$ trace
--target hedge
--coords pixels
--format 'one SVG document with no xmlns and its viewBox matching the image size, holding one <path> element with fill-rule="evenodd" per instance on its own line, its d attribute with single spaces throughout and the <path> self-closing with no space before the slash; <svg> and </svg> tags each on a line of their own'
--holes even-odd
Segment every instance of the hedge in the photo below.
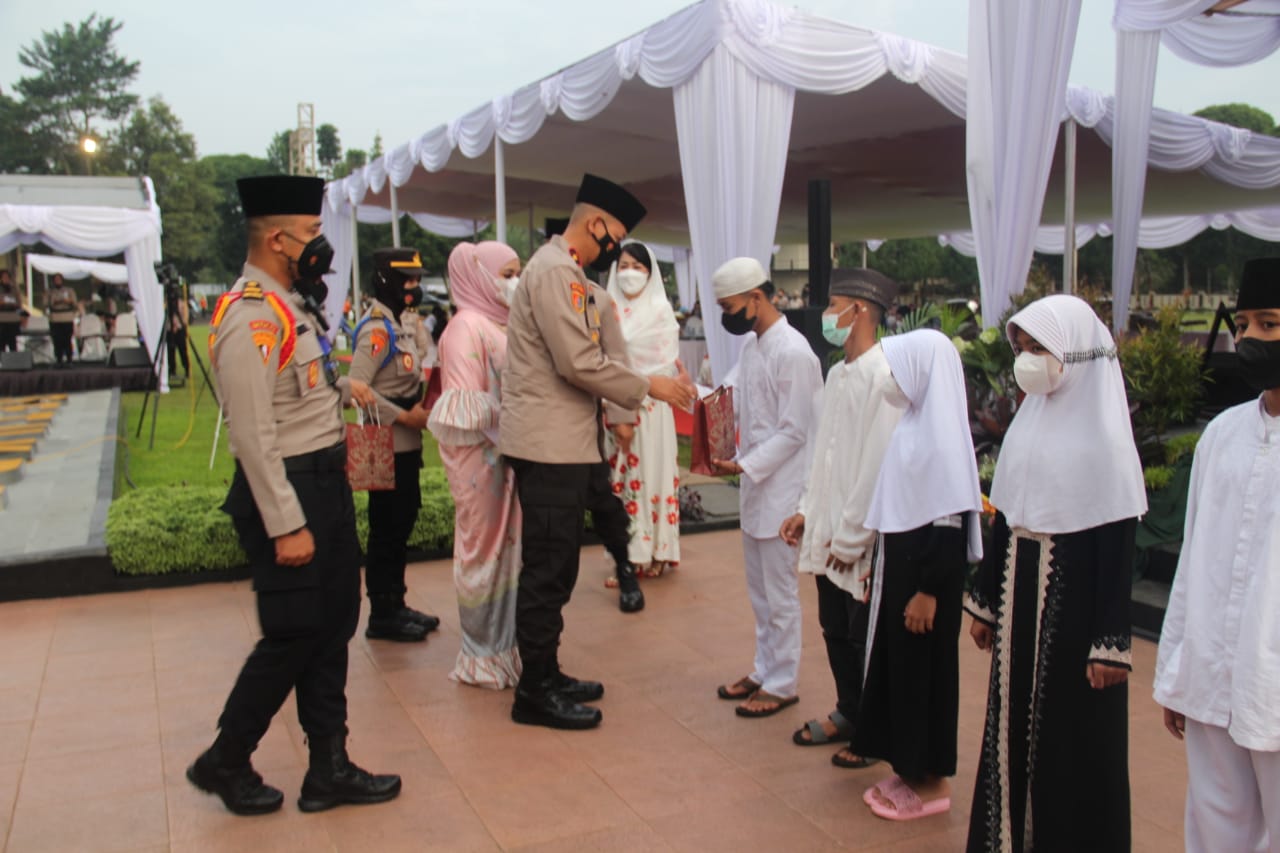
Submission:
<svg viewBox="0 0 1280 853">
<path fill-rule="evenodd" d="M 238 543 L 229 517 L 219 509 L 226 492 L 225 487 L 170 485 L 138 489 L 121 495 L 110 505 L 106 526 L 106 542 L 114 568 L 122 574 L 141 575 L 230 569 L 244 565 L 247 559 Z M 413 549 L 450 551 L 453 543 L 454 507 L 444 469 L 433 467 L 421 471 L 422 507 L 408 543 Z M 368 536 L 367 493 L 355 493 L 358 538 L 363 549 Z"/>
</svg>

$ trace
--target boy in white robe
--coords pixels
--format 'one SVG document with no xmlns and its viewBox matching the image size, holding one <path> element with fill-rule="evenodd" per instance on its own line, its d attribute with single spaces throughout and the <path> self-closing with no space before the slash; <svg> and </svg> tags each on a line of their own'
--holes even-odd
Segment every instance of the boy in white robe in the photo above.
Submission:
<svg viewBox="0 0 1280 853">
<path fill-rule="evenodd" d="M 735 713 L 745 717 L 767 717 L 795 703 L 801 647 L 801 615 L 796 574 L 797 550 L 778 535 L 782 524 L 797 506 L 807 473 L 822 384 L 819 361 L 804 337 L 792 327 L 770 301 L 774 288 L 761 264 L 753 258 L 738 258 L 721 265 L 712 278 L 724 328 L 732 334 L 748 336 L 738 363 L 725 381 L 733 390 L 740 439 L 735 461 L 712 460 L 718 474 L 740 476 L 740 513 L 746 577 L 756 625 L 756 649 L 752 672 L 731 685 L 722 685 L 717 692 L 722 699 L 740 701 Z"/>
<path fill-rule="evenodd" d="M 1280 850 L 1280 328 L 1280 258 L 1252 260 L 1245 265 L 1237 307 L 1237 352 L 1246 378 L 1262 392 L 1260 398 L 1224 411 L 1207 426 L 1195 452 L 1186 515 L 1184 540 L 1159 644 L 1154 697 L 1164 708 L 1164 723 L 1176 739 L 1185 739 L 1188 773 L 1184 839 L 1188 852 Z"/>
<path fill-rule="evenodd" d="M 871 574 L 876 533 L 863 526 L 884 453 L 902 411 L 885 401 L 895 382 L 876 335 L 887 309 L 896 302 L 898 284 L 874 270 L 852 269 L 833 271 L 829 306 L 823 317 L 823 333 L 828 342 L 843 349 L 845 359 L 831 368 L 827 377 L 810 476 L 795 515 L 785 521 L 779 534 L 787 543 L 800 546 L 799 572 L 815 576 L 818 592 L 818 613 L 837 694 L 837 705 L 826 721 L 811 720 L 793 734 L 793 742 L 804 747 L 850 740 L 861 694 L 868 622 L 864 580 Z M 831 756 L 833 765 L 855 769 L 867 766 L 869 762 L 845 748 Z"/>
</svg>

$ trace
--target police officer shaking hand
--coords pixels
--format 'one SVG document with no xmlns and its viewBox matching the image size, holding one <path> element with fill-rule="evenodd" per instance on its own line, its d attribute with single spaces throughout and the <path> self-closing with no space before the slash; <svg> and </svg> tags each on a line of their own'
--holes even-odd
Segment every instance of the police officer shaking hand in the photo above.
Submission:
<svg viewBox="0 0 1280 853">
<path fill-rule="evenodd" d="M 295 175 L 240 179 L 236 184 L 248 224 L 249 252 L 242 276 L 216 306 L 210 328 L 210 358 L 221 394 L 236 471 L 222 509 L 229 514 L 250 563 L 262 636 L 246 660 L 221 713 L 216 741 L 187 769 L 187 778 L 201 790 L 218 795 L 235 814 L 263 814 L 280 809 L 284 796 L 254 771 L 249 759 L 290 691 L 295 692 L 299 721 L 307 736 L 310 759 L 298 802 L 301 811 L 318 811 L 346 803 L 377 803 L 397 797 L 402 783 L 397 775 L 372 775 L 349 761 L 346 750 L 348 645 L 359 617 L 360 559 L 351 492 L 345 471 L 345 430 L 340 408 L 350 401 L 372 406 L 378 400 L 366 383 L 338 377 L 320 332 L 321 275 L 327 272 L 333 253 L 320 231 L 324 181 Z"/>
</svg>

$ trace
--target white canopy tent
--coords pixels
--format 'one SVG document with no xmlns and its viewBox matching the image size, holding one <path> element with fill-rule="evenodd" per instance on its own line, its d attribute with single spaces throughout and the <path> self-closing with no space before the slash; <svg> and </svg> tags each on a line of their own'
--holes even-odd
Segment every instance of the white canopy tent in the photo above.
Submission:
<svg viewBox="0 0 1280 853">
<path fill-rule="evenodd" d="M 27 278 L 28 301 L 32 301 L 32 269 L 47 275 L 61 274 L 65 279 L 74 280 L 92 278 L 111 284 L 126 284 L 128 280 L 128 270 L 125 264 L 95 261 L 78 258 L 28 253 L 25 258 L 28 271 Z"/>
<path fill-rule="evenodd" d="M 710 277 L 720 261 L 745 254 L 767 263 L 773 244 L 807 239 L 807 183 L 816 177 L 832 182 L 832 235 L 838 240 L 934 235 L 971 228 L 965 158 L 966 63 L 963 57 L 914 41 L 815 17 L 765 0 L 703 0 L 625 41 L 405 143 L 328 188 L 329 234 L 351 233 L 355 205 L 424 212 L 470 221 L 496 215 L 500 234 L 508 211 L 542 217 L 567 214 L 583 171 L 601 173 L 630 187 L 650 209 L 635 237 L 660 244 L 692 245 L 691 266 L 701 295 L 714 374 L 719 380 L 736 360 L 740 341 L 721 332 Z M 1176 150 L 1207 143 L 1210 153 L 1184 172 L 1166 172 L 1155 145 L 1146 204 L 1149 215 L 1182 215 L 1280 205 L 1280 172 L 1268 175 L 1272 158 L 1280 164 L 1280 139 L 1250 139 L 1217 148 L 1209 141 L 1231 132 L 1212 123 L 1157 110 L 1152 117 Z M 1076 204 L 1083 222 L 1110 219 L 1110 154 L 1114 101 L 1090 90 L 1073 89 L 1046 121 L 1055 142 L 1057 123 L 1070 115 L 1085 129 L 1078 143 Z M 1063 222 L 1064 166 L 1060 152 L 1048 157 L 1043 209 L 1028 202 L 1029 227 Z M 340 280 L 350 266 L 334 262 Z"/>
<path fill-rule="evenodd" d="M 164 320 L 164 298 L 153 267 L 161 258 L 161 217 L 150 178 L 71 178 L 59 176 L 0 176 L 0 252 L 8 252 L 17 246 L 43 243 L 60 252 L 75 256 L 106 257 L 123 253 L 129 288 L 144 342 L 153 358 Z M 162 389 L 167 391 L 167 376 L 162 354 L 158 369 Z M 94 206 L 95 199 L 108 203 Z"/>
</svg>

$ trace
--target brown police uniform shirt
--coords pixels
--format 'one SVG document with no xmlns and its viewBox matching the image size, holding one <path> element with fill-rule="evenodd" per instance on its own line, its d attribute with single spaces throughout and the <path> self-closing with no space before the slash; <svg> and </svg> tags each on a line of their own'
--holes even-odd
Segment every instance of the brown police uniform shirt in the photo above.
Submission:
<svg viewBox="0 0 1280 853">
<path fill-rule="evenodd" d="M 68 286 L 64 285 L 50 291 L 48 301 L 50 323 L 72 323 L 76 320 L 78 304 L 76 295 L 73 289 Z"/>
<path fill-rule="evenodd" d="M 419 341 L 410 329 L 405 328 L 388 308 L 375 299 L 360 324 L 360 332 L 355 343 L 349 376 L 367 383 L 387 401 L 380 401 L 376 414 L 382 424 L 389 425 L 408 407 L 391 401 L 400 398 L 421 399 L 422 353 Z M 420 449 L 422 445 L 422 432 L 395 423 L 393 431 L 394 449 L 396 453 Z M 386 320 L 390 322 L 391 334 L 389 338 Z"/>
<path fill-rule="evenodd" d="M 246 264 L 230 295 L 216 308 L 210 333 L 210 357 L 222 401 L 232 452 L 242 467 L 269 537 L 278 537 L 306 526 L 306 518 L 284 468 L 284 459 L 336 446 L 346 438 L 341 409 L 350 393 L 345 377 L 332 386 L 327 379 L 315 320 L 304 308 L 301 298 L 252 265 Z"/>
<path fill-rule="evenodd" d="M 16 285 L 8 289 L 0 285 L 0 323 L 7 324 L 20 324 L 22 303 Z"/>
<path fill-rule="evenodd" d="M 612 302 L 601 298 L 602 290 L 589 283 L 562 236 L 557 236 L 533 254 L 512 300 L 508 327 L 507 364 L 504 371 L 500 424 L 500 450 L 506 456 L 552 464 L 595 463 L 602 461 L 598 443 L 600 398 L 629 410 L 638 409 L 649 390 L 649 380 L 605 352 L 603 321 L 612 311 Z"/>
</svg>

